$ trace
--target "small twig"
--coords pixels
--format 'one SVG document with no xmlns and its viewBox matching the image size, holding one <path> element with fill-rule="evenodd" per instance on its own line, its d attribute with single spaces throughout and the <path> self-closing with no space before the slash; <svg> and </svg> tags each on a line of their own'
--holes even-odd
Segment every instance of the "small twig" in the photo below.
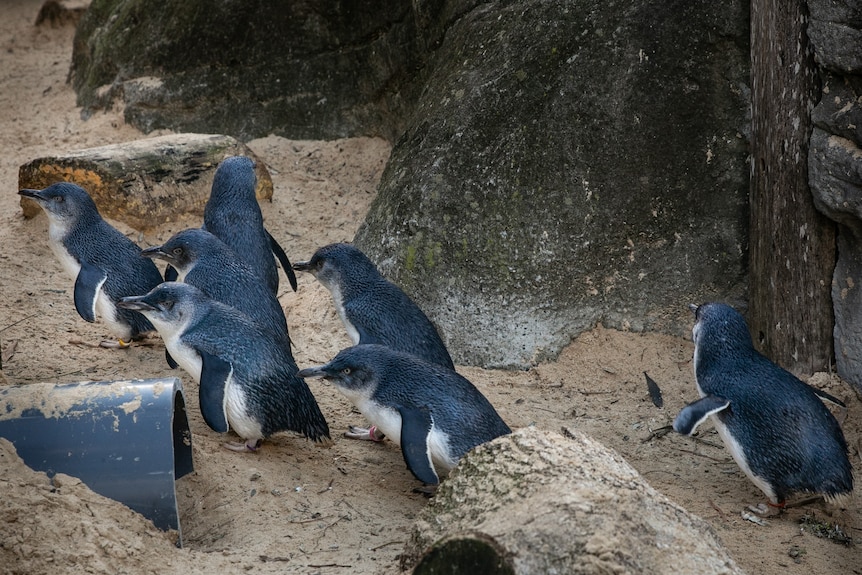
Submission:
<svg viewBox="0 0 862 575">
<path fill-rule="evenodd" d="M 100 348 L 102 347 L 100 343 L 96 343 L 88 342 L 78 339 L 72 339 L 68 341 L 69 344 L 87 347 L 94 348 Z"/>
<path fill-rule="evenodd" d="M 288 562 L 292 559 L 288 557 L 283 557 L 279 556 L 273 557 L 265 555 L 260 555 L 259 558 L 262 562 Z"/>
<path fill-rule="evenodd" d="M 19 340 L 13 340 L 11 344 L 4 350 L 0 359 L 0 364 L 8 362 L 16 353 L 19 342 Z"/>
<path fill-rule="evenodd" d="M 331 478 L 329 482 L 327 487 L 317 492 L 318 494 L 322 494 L 328 491 L 331 491 L 333 483 L 334 483 L 334 478 Z"/>
<path fill-rule="evenodd" d="M 586 396 L 595 395 L 602 395 L 611 394 L 615 392 L 609 390 L 603 391 L 589 391 L 581 389 L 576 390 L 581 394 Z"/>
<path fill-rule="evenodd" d="M 697 452 L 693 450 L 689 450 L 678 448 L 674 448 L 678 451 L 698 456 L 709 459 L 718 463 L 726 463 L 727 461 L 726 459 L 724 460 L 713 457 Z"/>
<path fill-rule="evenodd" d="M 2 328 L 0 328 L 0 332 L 2 332 L 21 323 L 38 315 L 40 315 L 38 313 L 34 313 L 19 320 Z"/>
<path fill-rule="evenodd" d="M 345 568 L 352 568 L 352 565 L 348 565 L 333 563 L 327 564 L 308 564 L 307 567 L 314 568 L 334 567 Z"/>
<path fill-rule="evenodd" d="M 654 430 L 652 430 L 649 436 L 642 440 L 642 444 L 648 442 L 656 438 L 662 437 L 668 434 L 673 428 L 671 424 L 666 426 L 660 427 Z"/>
<path fill-rule="evenodd" d="M 290 523 L 297 524 L 303 524 L 315 522 L 320 521 L 322 521 L 334 517 L 332 516 L 319 516 L 321 517 L 317 517 L 304 520 L 300 520 L 290 521 Z"/>
<path fill-rule="evenodd" d="M 326 526 L 323 530 L 323 534 L 325 534 L 327 530 L 335 525 L 343 519 L 346 517 L 344 516 L 339 516 L 336 520 Z"/>
<path fill-rule="evenodd" d="M 718 507 L 712 500 L 707 501 L 713 509 L 718 512 L 721 517 L 724 518 L 725 516 L 725 512 Z"/>
<path fill-rule="evenodd" d="M 399 540 L 394 540 L 392 541 L 386 542 L 371 548 L 369 548 L 369 550 L 374 551 L 378 550 L 389 545 L 400 544 L 404 542 Z"/>
</svg>

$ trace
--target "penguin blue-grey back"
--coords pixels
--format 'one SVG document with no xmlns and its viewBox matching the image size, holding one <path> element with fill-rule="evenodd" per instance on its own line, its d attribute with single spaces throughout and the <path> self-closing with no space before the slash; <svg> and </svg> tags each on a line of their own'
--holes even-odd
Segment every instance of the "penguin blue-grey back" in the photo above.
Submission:
<svg viewBox="0 0 862 575">
<path fill-rule="evenodd" d="M 375 344 L 361 344 L 341 351 L 328 364 L 300 370 L 299 377 L 322 377 L 330 381 L 381 431 L 400 445 L 407 467 L 420 481 L 433 485 L 439 481 L 437 469 L 449 471 L 466 452 L 475 447 L 511 431 L 484 395 L 468 380 L 453 370 L 423 360 L 413 355 Z"/>
<path fill-rule="evenodd" d="M 282 308 L 277 298 L 260 280 L 253 270 L 216 236 L 200 228 L 193 228 L 178 232 L 162 245 L 144 249 L 142 255 L 146 257 L 162 259 L 178 271 L 178 281 L 193 285 L 213 299 L 235 308 L 275 335 L 289 343 L 287 322 Z"/>
<path fill-rule="evenodd" d="M 89 194 L 82 187 L 62 181 L 41 190 L 20 189 L 19 194 L 34 200 L 44 209 L 49 221 L 49 244 L 64 269 L 75 280 L 74 299 L 76 309 L 81 317 L 89 322 L 94 322 L 98 313 L 118 339 L 129 341 L 153 331 L 153 327 L 145 317 L 134 311 L 116 308 L 116 303 L 121 297 L 146 293 L 163 281 L 154 263 L 140 256 L 141 248 L 103 219 Z"/>
<path fill-rule="evenodd" d="M 370 259 L 355 246 L 343 242 L 325 246 L 317 250 L 309 261 L 295 263 L 294 269 L 311 273 L 331 292 L 334 304 L 354 344 L 376 344 L 385 345 L 395 350 L 412 354 L 426 361 L 454 370 L 454 364 L 437 330 L 422 310 L 397 286 L 383 277 Z"/>
<path fill-rule="evenodd" d="M 265 228 L 262 213 L 256 197 L 257 180 L 254 160 L 245 156 L 231 156 L 221 162 L 216 171 L 209 199 L 205 207 L 203 228 L 216 236 L 226 244 L 255 271 L 273 293 L 277 295 L 279 280 L 275 259 L 279 258 L 294 292 L 297 288 L 295 274 L 283 249 Z"/>
<path fill-rule="evenodd" d="M 693 330 L 695 380 L 701 399 L 683 408 L 674 421 L 674 429 L 689 436 L 703 420 L 711 416 L 721 438 L 742 470 L 767 496 L 773 505 L 780 505 L 793 493 L 820 494 L 831 500 L 842 500 L 853 492 L 853 479 L 847 444 L 839 424 L 814 389 L 783 369 L 755 350 L 745 320 L 731 307 L 717 302 L 694 306 L 695 322 Z"/>
<path fill-rule="evenodd" d="M 262 440 L 279 431 L 293 430 L 315 441 L 329 439 L 329 427 L 305 381 L 297 376 L 298 369 L 289 350 L 247 316 L 236 309 L 214 300 L 192 285 L 176 282 L 164 282 L 145 295 L 123 298 L 119 305 L 145 314 L 160 333 L 170 354 L 199 384 L 199 401 L 202 414 L 208 425 L 217 432 L 233 430 L 246 441 L 242 444 L 225 444 L 230 448 L 240 450 L 255 450 Z"/>
</svg>

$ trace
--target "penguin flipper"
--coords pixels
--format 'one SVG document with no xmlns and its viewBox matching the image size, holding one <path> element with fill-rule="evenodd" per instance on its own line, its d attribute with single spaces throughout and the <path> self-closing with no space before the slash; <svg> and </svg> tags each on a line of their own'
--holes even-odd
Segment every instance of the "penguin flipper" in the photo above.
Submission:
<svg viewBox="0 0 862 575">
<path fill-rule="evenodd" d="M 83 319 L 88 322 L 95 322 L 96 303 L 98 291 L 106 281 L 107 275 L 105 271 L 84 261 L 80 261 L 81 266 L 74 285 L 74 302 L 76 310 Z"/>
<path fill-rule="evenodd" d="M 178 278 L 178 272 L 172 265 L 167 265 L 165 269 L 164 277 L 164 281 L 168 282 L 172 281 L 176 281 Z"/>
<path fill-rule="evenodd" d="M 165 357 L 166 361 L 171 369 L 175 369 L 178 367 L 178 363 L 174 360 L 169 351 L 166 348 L 165 353 Z"/>
<path fill-rule="evenodd" d="M 225 401 L 225 391 L 227 383 L 233 371 L 231 364 L 217 356 L 204 352 L 199 352 L 202 360 L 201 377 L 199 388 L 199 402 L 202 415 L 208 426 L 215 431 L 223 433 L 228 431 L 229 427 L 227 420 Z"/>
<path fill-rule="evenodd" d="M 399 407 L 398 410 L 402 420 L 401 429 L 401 445 L 402 453 L 408 468 L 416 478 L 426 484 L 435 485 L 440 482 L 431 460 L 428 438 L 433 422 L 430 412 L 424 408 Z"/>
<path fill-rule="evenodd" d="M 810 386 L 814 392 L 821 400 L 829 402 L 842 408 L 847 408 L 846 404 L 842 401 L 828 393 L 812 386 Z"/>
<path fill-rule="evenodd" d="M 269 240 L 271 250 L 279 261 L 287 276 L 290 284 L 294 292 L 296 292 L 298 288 L 297 279 L 291 263 L 282 247 L 267 230 L 264 230 Z"/>
<path fill-rule="evenodd" d="M 352 323 L 353 328 L 355 329 L 359 336 L 359 344 L 373 344 L 386 345 L 387 343 L 376 335 L 370 332 L 360 325 L 355 324 L 357 323 Z"/>
<path fill-rule="evenodd" d="M 708 396 L 689 404 L 682 409 L 676 417 L 673 423 L 673 429 L 678 433 L 689 436 L 694 433 L 696 429 L 708 416 L 723 410 L 730 405 L 730 401 L 721 397 L 715 396 Z"/>
</svg>

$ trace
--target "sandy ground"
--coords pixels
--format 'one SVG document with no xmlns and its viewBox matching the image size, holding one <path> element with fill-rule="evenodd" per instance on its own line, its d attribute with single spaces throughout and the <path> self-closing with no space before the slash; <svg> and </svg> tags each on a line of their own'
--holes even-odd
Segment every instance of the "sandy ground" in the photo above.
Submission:
<svg viewBox="0 0 862 575">
<path fill-rule="evenodd" d="M 100 573 L 207 573 L 377 573 L 393 571 L 413 520 L 428 500 L 411 492 L 416 485 L 394 444 L 349 441 L 339 435 L 348 425 L 362 420 L 341 395 L 317 380 L 310 383 L 333 431 L 334 445 L 325 449 L 291 434 L 278 434 L 256 454 L 236 454 L 220 447 L 224 438 L 208 429 L 196 408 L 196 387 L 184 373 L 167 369 L 160 343 L 118 351 L 87 346 L 109 336 L 102 325 L 83 322 L 73 310 L 71 283 L 47 248 L 45 215 L 24 221 L 18 203 L 17 169 L 21 164 L 40 156 L 147 137 L 125 124 L 117 110 L 82 121 L 67 80 L 73 28 L 34 27 L 41 0 L 7 0 L 0 8 L 0 210 L 0 341 L 3 353 L 3 376 L 11 384 L 168 376 L 181 376 L 186 387 L 196 472 L 178 483 L 185 548 L 180 550 L 138 516 L 64 477 L 58 489 L 19 464 L 10 452 L 0 450 L 0 571 L 9 573 L 78 572 L 83 566 Z M 860 549 L 815 536 L 802 520 L 837 520 L 854 540 L 862 538 L 862 499 L 857 492 L 852 508 L 831 518 L 821 503 L 792 509 L 761 527 L 740 517 L 745 505 L 765 500 L 740 471 L 708 424 L 697 442 L 674 434 L 655 437 L 651 431 L 667 425 L 683 404 L 696 398 L 692 374 L 690 341 L 662 335 L 617 332 L 598 327 L 576 339 L 554 363 L 542 364 L 527 372 L 502 372 L 459 366 L 458 370 L 479 387 L 513 428 L 534 425 L 558 431 L 564 426 L 578 428 L 622 454 L 655 488 L 710 522 L 739 564 L 751 574 L 862 573 Z M 370 202 L 390 149 L 386 142 L 366 138 L 331 142 L 300 142 L 271 137 L 247 143 L 270 167 L 275 185 L 274 201 L 263 206 L 267 226 L 293 260 L 307 259 L 317 247 L 333 241 L 351 240 Z M 286 311 L 299 367 L 325 362 L 349 342 L 333 308 L 329 294 L 309 276 L 301 274 L 298 293 L 286 291 L 279 298 Z M 858 477 L 860 466 L 862 405 L 847 384 L 819 373 L 815 384 L 846 401 L 849 408 L 836 413 L 844 427 Z M 166 226 L 145 237 L 119 226 L 143 246 L 159 244 L 177 230 Z M 644 371 L 658 382 L 664 394 L 664 408 L 655 408 L 647 393 Z"/>
</svg>

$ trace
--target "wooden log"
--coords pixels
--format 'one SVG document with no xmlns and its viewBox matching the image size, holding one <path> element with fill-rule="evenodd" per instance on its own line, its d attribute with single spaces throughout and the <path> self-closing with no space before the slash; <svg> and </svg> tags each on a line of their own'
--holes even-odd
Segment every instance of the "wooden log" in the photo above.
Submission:
<svg viewBox="0 0 862 575">
<path fill-rule="evenodd" d="M 819 96 L 817 73 L 811 46 L 806 34 L 807 10 L 804 0 L 753 0 L 751 4 L 752 70 L 752 173 L 750 203 L 750 304 L 747 318 L 756 347 L 785 368 L 798 373 L 812 373 L 829 368 L 832 362 L 834 316 L 831 297 L 831 280 L 836 261 L 836 225 L 815 209 L 808 181 L 808 153 L 812 126 L 811 113 Z"/>
<path fill-rule="evenodd" d="M 19 168 L 19 189 L 41 189 L 60 181 L 70 181 L 83 187 L 93 198 L 103 217 L 120 221 L 145 233 L 161 223 L 187 221 L 194 226 L 199 226 L 210 192 L 215 170 L 222 159 L 234 155 L 245 155 L 255 159 L 258 183 L 256 193 L 258 200 L 271 200 L 273 191 L 272 179 L 264 164 L 246 146 L 230 136 L 203 134 L 176 134 L 75 151 L 65 155 L 37 158 Z M 22 197 L 20 203 L 25 217 L 30 219 L 42 211 L 33 200 Z"/>
<path fill-rule="evenodd" d="M 724 549 L 710 526 L 650 487 L 644 479 L 617 454 L 579 432 L 567 432 L 566 436 L 530 427 L 492 441 L 468 453 L 439 488 L 437 494 L 419 516 L 401 558 L 401 568 L 417 575 L 473 572 L 495 574 L 574 573 L 586 574 L 617 573 L 662 574 L 670 573 L 735 574 L 743 573 Z"/>
</svg>

